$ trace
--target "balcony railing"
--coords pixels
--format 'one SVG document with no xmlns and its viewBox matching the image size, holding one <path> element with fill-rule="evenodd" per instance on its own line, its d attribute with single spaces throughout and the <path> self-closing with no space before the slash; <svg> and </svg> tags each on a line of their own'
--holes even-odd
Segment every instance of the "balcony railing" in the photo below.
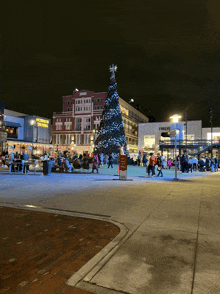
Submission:
<svg viewBox="0 0 220 294">
<path fill-rule="evenodd" d="M 178 140 L 177 138 L 177 145 L 192 145 L 203 146 L 207 146 L 213 144 L 220 144 L 220 140 L 200 140 L 202 139 L 194 140 Z M 159 141 L 159 145 L 175 145 L 175 139 L 173 139 L 171 140 Z"/>
</svg>

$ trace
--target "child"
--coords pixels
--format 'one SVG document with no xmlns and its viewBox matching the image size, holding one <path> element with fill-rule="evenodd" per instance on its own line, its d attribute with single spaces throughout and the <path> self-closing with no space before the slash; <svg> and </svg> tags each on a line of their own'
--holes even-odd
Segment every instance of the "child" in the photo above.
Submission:
<svg viewBox="0 0 220 294">
<path fill-rule="evenodd" d="M 172 162 L 170 158 L 168 161 L 169 170 L 171 167 Z"/>
</svg>

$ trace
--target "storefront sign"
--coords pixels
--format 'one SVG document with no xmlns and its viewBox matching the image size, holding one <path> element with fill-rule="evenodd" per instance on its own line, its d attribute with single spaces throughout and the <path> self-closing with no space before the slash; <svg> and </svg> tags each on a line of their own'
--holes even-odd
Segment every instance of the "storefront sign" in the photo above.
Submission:
<svg viewBox="0 0 220 294">
<path fill-rule="evenodd" d="M 127 178 L 127 156 L 125 155 L 120 155 L 119 158 L 120 165 L 118 166 L 120 166 L 119 171 L 119 179 L 122 180 L 126 180 Z"/>
<path fill-rule="evenodd" d="M 159 127 L 159 131 L 166 131 L 170 130 L 170 127 Z"/>
<path fill-rule="evenodd" d="M 36 122 L 38 127 L 48 128 L 49 126 L 49 121 L 47 120 L 42 119 L 38 118 L 36 118 Z"/>
</svg>

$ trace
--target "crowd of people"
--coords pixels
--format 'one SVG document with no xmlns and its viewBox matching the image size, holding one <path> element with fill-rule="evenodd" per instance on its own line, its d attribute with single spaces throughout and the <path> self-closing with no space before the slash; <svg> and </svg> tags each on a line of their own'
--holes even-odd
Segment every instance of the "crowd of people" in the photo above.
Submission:
<svg viewBox="0 0 220 294">
<path fill-rule="evenodd" d="M 17 162 L 24 160 L 26 161 L 30 159 L 37 159 L 40 161 L 46 160 L 50 160 L 54 171 L 58 170 L 62 170 L 67 172 L 71 172 L 77 169 L 82 170 L 88 170 L 92 167 L 92 173 L 97 172 L 98 174 L 100 166 L 107 165 L 108 168 L 113 168 L 113 163 L 118 163 L 118 159 L 114 158 L 113 154 L 106 155 L 102 154 L 104 153 L 94 154 L 91 158 L 88 153 L 80 154 L 67 152 L 64 153 L 60 152 L 50 155 L 46 153 L 40 156 L 30 155 L 24 152 L 22 154 L 16 153 L 11 152 L 10 154 L 6 153 L 0 157 L 0 166 L 8 165 L 6 164 L 10 163 Z M 145 168 L 149 178 L 155 176 L 159 177 L 163 177 L 163 169 L 170 169 L 172 165 L 175 165 L 175 160 L 173 161 L 165 156 L 164 157 L 159 154 L 155 155 L 151 152 L 147 157 L 145 153 L 142 158 L 140 152 L 136 158 L 128 158 L 128 164 L 136 165 L 140 166 L 142 161 Z M 217 157 L 213 157 L 209 158 L 206 156 L 199 159 L 195 155 L 194 157 L 185 154 L 177 156 L 177 169 L 183 173 L 187 173 L 195 171 L 199 171 L 202 172 L 207 171 L 214 172 L 218 171 L 218 167 L 219 161 Z M 15 166 L 12 163 L 12 171 L 21 167 L 19 165 Z M 27 166 L 27 173 L 29 170 L 29 166 Z"/>
<path fill-rule="evenodd" d="M 187 173 L 195 171 L 204 172 L 217 172 L 218 170 L 219 161 L 217 157 L 213 157 L 209 158 L 206 156 L 202 158 L 198 159 L 197 156 L 192 157 L 187 155 L 188 154 L 183 154 L 182 156 L 178 155 L 176 161 L 177 159 L 177 169 L 183 173 Z M 173 163 L 174 166 L 175 164 L 175 160 L 172 162 L 171 158 L 167 159 L 166 156 L 164 157 L 159 154 L 158 153 L 155 157 L 154 153 L 150 153 L 150 155 L 149 160 L 144 154 L 143 159 L 143 164 L 147 167 L 146 172 L 148 173 L 148 177 L 153 177 L 155 176 L 159 177 L 163 177 L 163 169 L 170 169 Z M 156 172 L 156 171 L 158 172 L 156 176 Z"/>
<path fill-rule="evenodd" d="M 113 168 L 113 164 L 115 161 L 113 154 L 105 155 L 102 153 L 96 155 L 92 155 L 91 158 L 88 153 L 80 154 L 74 152 L 71 156 L 71 152 L 59 152 L 56 154 L 49 155 L 48 153 L 39 156 L 33 155 L 28 155 L 25 151 L 21 154 L 17 152 L 16 153 L 12 152 L 9 155 L 8 152 L 4 152 L 0 157 L 0 166 L 7 166 L 12 165 L 12 172 L 15 171 L 14 163 L 24 160 L 26 161 L 31 159 L 38 160 L 40 163 L 44 160 L 48 160 L 51 162 L 53 170 L 63 170 L 69 172 L 76 170 L 74 169 L 88 170 L 92 167 L 92 173 L 96 171 L 98 174 L 100 166 L 105 164 L 109 167 Z M 29 168 L 27 166 L 28 170 L 29 172 Z M 16 169 L 18 165 L 17 164 Z"/>
</svg>

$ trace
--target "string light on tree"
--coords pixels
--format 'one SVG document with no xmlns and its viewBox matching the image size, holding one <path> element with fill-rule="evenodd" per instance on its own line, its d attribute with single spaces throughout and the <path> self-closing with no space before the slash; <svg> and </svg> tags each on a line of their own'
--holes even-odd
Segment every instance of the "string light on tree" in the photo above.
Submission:
<svg viewBox="0 0 220 294">
<path fill-rule="evenodd" d="M 115 73 L 117 70 L 117 65 L 112 64 L 112 66 L 109 66 L 109 71 L 111 72 L 110 83 L 108 89 L 108 94 L 105 103 L 102 116 L 98 134 L 95 143 L 95 148 L 97 152 L 103 152 L 104 154 L 108 154 L 112 153 L 116 155 L 120 153 L 122 147 L 125 153 L 127 153 L 127 144 L 123 126 L 120 104 L 119 103 L 119 96 L 117 92 L 117 84 L 115 78 Z"/>
</svg>

